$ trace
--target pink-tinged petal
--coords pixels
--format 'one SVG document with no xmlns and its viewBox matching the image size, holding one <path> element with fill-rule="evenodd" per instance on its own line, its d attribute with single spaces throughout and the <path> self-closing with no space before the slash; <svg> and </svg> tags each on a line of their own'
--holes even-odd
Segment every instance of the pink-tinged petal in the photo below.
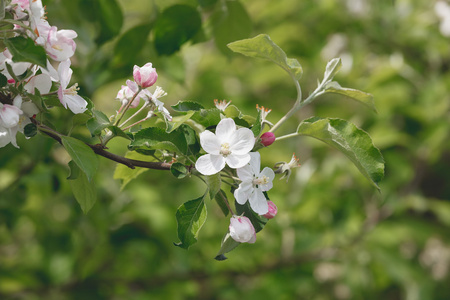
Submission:
<svg viewBox="0 0 450 300">
<path fill-rule="evenodd" d="M 232 147 L 231 143 L 230 142 L 230 138 L 232 135 L 236 130 L 236 126 L 234 120 L 230 118 L 225 118 L 220 121 L 217 126 L 216 129 L 215 133 L 218 139 L 223 143 L 227 142 L 230 143 L 230 147 Z"/>
<path fill-rule="evenodd" d="M 206 175 L 212 175 L 217 173 L 221 171 L 225 166 L 225 160 L 222 156 L 218 155 L 207 154 L 198 158 L 196 162 L 195 167 L 201 174 Z"/>
<path fill-rule="evenodd" d="M 71 79 L 72 74 L 72 70 L 70 68 L 71 62 L 68 58 L 67 60 L 61 62 L 58 67 L 58 74 L 60 82 L 62 89 L 66 89 Z"/>
<path fill-rule="evenodd" d="M 127 79 L 126 84 L 128 87 L 133 93 L 133 94 L 137 92 L 139 89 L 138 84 L 137 86 L 136 82 L 129 80 L 128 81 Z"/>
<path fill-rule="evenodd" d="M 268 204 L 266 199 L 263 193 L 260 188 L 255 188 L 253 193 L 250 195 L 249 200 L 250 206 L 254 212 L 255 212 L 260 215 L 265 215 L 268 211 Z"/>
<path fill-rule="evenodd" d="M 245 154 L 249 152 L 253 149 L 255 142 L 255 138 L 252 131 L 250 129 L 246 128 L 240 128 L 234 132 L 230 137 L 229 143 L 231 152 L 236 154 L 241 155 Z"/>
<path fill-rule="evenodd" d="M 242 243 L 246 242 L 250 243 L 254 243 L 256 240 L 256 232 L 251 222 L 247 217 L 241 216 L 233 216 L 230 220 L 229 231 L 232 238 L 236 241 Z"/>
<path fill-rule="evenodd" d="M 267 201 L 268 205 L 268 212 L 262 216 L 266 217 L 264 218 L 270 219 L 274 218 L 277 214 L 277 207 L 271 200 Z"/>
<path fill-rule="evenodd" d="M 199 134 L 200 138 L 200 142 L 201 146 L 206 152 L 211 154 L 218 155 L 220 154 L 221 146 L 220 140 L 218 139 L 216 135 L 211 132 L 211 131 L 206 130 Z"/>
<path fill-rule="evenodd" d="M 258 187 L 260 187 L 262 191 L 266 191 L 270 190 L 273 186 L 273 179 L 275 178 L 275 174 L 273 170 L 271 168 L 265 167 L 258 177 L 266 176 L 269 180 L 267 184 L 263 184 Z"/>
<path fill-rule="evenodd" d="M 260 153 L 258 152 L 250 152 L 249 154 L 251 157 L 249 164 L 253 173 L 256 177 L 259 177 L 260 171 L 260 160 L 261 162 Z"/>
<path fill-rule="evenodd" d="M 251 182 L 242 182 L 239 186 L 239 188 L 234 191 L 234 196 L 237 202 L 242 205 L 246 203 L 249 197 L 252 192 L 253 187 Z"/>
<path fill-rule="evenodd" d="M 67 109 L 67 105 L 71 111 L 75 114 L 83 113 L 87 108 L 87 102 L 81 96 L 77 95 L 73 95 L 65 94 L 63 98 L 64 103 L 63 103 Z"/>
<path fill-rule="evenodd" d="M 252 181 L 254 178 L 254 173 L 253 173 L 251 168 L 248 164 L 243 167 L 237 169 L 237 175 L 241 181 Z"/>
<path fill-rule="evenodd" d="M 15 106 L 6 104 L 1 106 L 3 107 L 0 110 L 0 125 L 8 129 L 17 126 L 18 122 L 19 124 L 20 115 L 23 114 L 22 110 Z"/>
<path fill-rule="evenodd" d="M 235 169 L 244 167 L 250 160 L 250 156 L 249 154 L 241 155 L 237 155 L 233 153 L 232 153 L 225 158 L 226 162 L 227 165 L 231 168 Z"/>
</svg>

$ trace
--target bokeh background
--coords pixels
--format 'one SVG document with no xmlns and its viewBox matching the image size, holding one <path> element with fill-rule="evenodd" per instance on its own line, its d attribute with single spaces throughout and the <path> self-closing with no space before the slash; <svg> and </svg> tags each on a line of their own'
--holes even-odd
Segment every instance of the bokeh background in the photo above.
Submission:
<svg viewBox="0 0 450 300">
<path fill-rule="evenodd" d="M 450 66 L 450 7 L 446 1 L 408 0 L 227 1 L 223 0 L 42 0 L 47 7 L 49 22 L 61 29 L 77 30 L 77 52 L 73 60 L 74 75 L 81 88 L 80 93 L 91 98 L 99 109 L 111 116 L 120 104 L 114 98 L 121 85 L 131 76 L 133 66 L 152 62 L 159 74 L 158 84 L 169 93 L 163 100 L 170 106 L 181 100 L 194 100 L 211 107 L 214 99 L 229 99 L 246 114 L 256 114 L 255 104 L 273 109 L 268 118 L 274 123 L 290 109 L 296 96 L 294 85 L 283 71 L 271 63 L 234 54 L 226 49 L 226 43 L 266 32 L 291 57 L 297 58 L 303 66 L 304 75 L 300 82 L 305 96 L 314 89 L 329 59 L 342 57 L 343 68 L 336 78 L 341 85 L 374 94 L 378 115 L 352 100 L 336 95 L 325 95 L 301 111 L 279 130 L 280 134 L 293 132 L 300 121 L 310 116 L 344 118 L 367 130 L 386 160 L 386 173 L 379 194 L 343 154 L 307 137 L 282 141 L 262 150 L 263 165 L 272 166 L 279 161 L 288 161 L 294 151 L 303 166 L 295 171 L 288 182 L 277 179 L 269 195 L 279 208 L 278 216 L 269 222 L 253 245 L 243 244 L 228 255 L 229 259 L 221 262 L 213 260 L 229 222 L 214 202 L 208 203 L 208 218 L 195 245 L 186 251 L 172 245 L 177 241 L 175 211 L 185 201 L 199 197 L 205 186 L 196 178 L 177 179 L 163 171 L 145 171 L 122 189 L 120 180 L 114 179 L 115 163 L 100 158 L 100 170 L 95 179 L 98 186 L 98 201 L 86 216 L 72 196 L 67 180 L 69 157 L 58 144 L 43 135 L 19 140 L 20 150 L 10 146 L 0 149 L 0 299 L 281 299 L 450 299 L 450 136 L 449 132 Z M 55 109 L 56 126 L 62 133 L 70 129 L 70 112 Z M 127 153 L 123 140 L 111 142 L 111 150 L 119 154 Z M 89 140 L 88 132 L 78 128 L 73 135 Z"/>
</svg>

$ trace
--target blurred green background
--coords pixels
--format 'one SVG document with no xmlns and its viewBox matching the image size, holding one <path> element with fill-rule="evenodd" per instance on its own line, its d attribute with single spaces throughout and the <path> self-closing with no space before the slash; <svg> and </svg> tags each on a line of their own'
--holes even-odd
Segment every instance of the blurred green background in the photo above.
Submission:
<svg viewBox="0 0 450 300">
<path fill-rule="evenodd" d="M 325 95 L 301 111 L 279 130 L 279 134 L 293 132 L 300 121 L 309 116 L 346 118 L 368 132 L 386 159 L 386 174 L 379 194 L 345 156 L 321 143 L 306 137 L 282 141 L 261 151 L 263 166 L 272 166 L 279 161 L 288 161 L 294 151 L 303 166 L 296 170 L 288 182 L 276 180 L 269 196 L 278 205 L 279 213 L 258 236 L 255 245 L 243 244 L 228 255 L 228 260 L 220 262 L 213 260 L 229 222 L 214 202 L 208 203 L 208 218 L 195 245 L 186 251 L 172 245 L 177 241 L 175 211 L 181 204 L 202 194 L 205 186 L 196 178 L 177 179 L 162 171 L 146 171 L 122 190 L 120 181 L 113 178 L 115 163 L 100 158 L 100 171 L 96 178 L 99 198 L 92 210 L 85 216 L 72 196 L 67 180 L 69 158 L 63 148 L 47 137 L 39 135 L 29 140 L 19 139 L 20 151 L 10 145 L 0 150 L 0 299 L 390 299 L 450 299 L 450 171 L 449 101 L 450 97 L 450 38 L 445 28 L 445 8 L 435 11 L 436 1 L 404 0 L 231 1 L 217 0 L 94 0 L 44 0 L 50 24 L 77 31 L 77 53 L 73 58 L 74 78 L 80 85 L 82 94 L 91 98 L 99 109 L 110 115 L 120 107 L 114 96 L 132 72 L 132 66 L 152 62 L 159 74 L 158 84 L 169 93 L 163 99 L 168 107 L 182 100 L 195 100 L 211 108 L 214 99 L 229 99 L 246 114 L 256 114 L 255 104 L 273 109 L 267 118 L 274 123 L 290 109 L 296 96 L 294 86 L 285 72 L 269 62 L 249 58 L 227 51 L 225 43 L 266 33 L 291 57 L 297 58 L 303 66 L 304 75 L 300 82 L 305 96 L 315 89 L 329 59 L 342 57 L 343 67 L 336 79 L 343 86 L 374 94 L 378 115 L 352 100 L 336 95 Z M 61 132 L 68 130 L 70 111 L 55 110 L 56 125 Z M 120 139 L 111 143 L 112 152 L 125 155 L 126 149 Z M 87 139 L 89 132 L 80 130 L 73 135 Z"/>
</svg>

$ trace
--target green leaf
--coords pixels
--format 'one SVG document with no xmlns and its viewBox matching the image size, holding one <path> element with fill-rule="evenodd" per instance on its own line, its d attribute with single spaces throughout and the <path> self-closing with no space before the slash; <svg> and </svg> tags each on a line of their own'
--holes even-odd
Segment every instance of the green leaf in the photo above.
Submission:
<svg viewBox="0 0 450 300">
<path fill-rule="evenodd" d="M 187 176 L 188 172 L 188 171 L 185 165 L 181 163 L 176 162 L 171 165 L 170 170 L 173 176 L 177 178 L 177 179 L 181 179 Z"/>
<path fill-rule="evenodd" d="M 78 178 L 81 171 L 79 167 L 77 166 L 73 160 L 72 160 L 68 163 L 69 169 L 69 177 L 68 175 L 67 180 L 73 180 Z"/>
<path fill-rule="evenodd" d="M 340 86 L 337 82 L 334 81 L 329 83 L 325 86 L 324 92 L 327 93 L 334 93 L 344 95 L 353 99 L 365 105 L 375 112 L 377 112 L 374 101 L 372 95 L 361 91 L 349 88 L 344 88 Z"/>
<path fill-rule="evenodd" d="M 96 186 L 93 180 L 89 180 L 84 172 L 78 171 L 77 176 L 68 176 L 71 177 L 77 177 L 74 179 L 68 181 L 70 185 L 75 198 L 79 204 L 84 214 L 87 214 L 89 210 L 93 207 L 97 199 L 97 193 Z M 76 173 L 73 168 L 77 167 L 75 164 L 72 164 L 71 169 L 71 174 Z"/>
<path fill-rule="evenodd" d="M 86 175 L 88 180 L 91 181 L 98 167 L 98 159 L 96 155 L 92 149 L 83 142 L 77 139 L 70 137 L 65 136 L 61 136 L 62 143 L 73 160 L 77 165 Z"/>
<path fill-rule="evenodd" d="M 325 82 L 333 79 L 334 77 L 338 72 L 342 66 L 342 63 L 340 58 L 335 58 L 331 60 L 327 63 L 326 70 L 324 74 L 324 78 Z"/>
<path fill-rule="evenodd" d="M 149 170 L 150 169 L 137 167 L 133 169 L 132 169 L 122 164 L 117 164 L 114 174 L 113 178 L 115 179 L 119 179 L 123 182 L 122 183 L 120 190 L 122 191 L 129 182 L 136 178 L 141 174 Z M 128 152 L 125 156 L 126 158 L 138 160 L 142 160 L 146 161 L 148 160 L 148 156 L 134 152 Z"/>
<path fill-rule="evenodd" d="M 175 105 L 173 105 L 171 106 L 174 111 L 183 112 L 194 111 L 198 111 L 204 108 L 201 104 L 196 102 L 190 101 L 180 101 Z"/>
<path fill-rule="evenodd" d="M 5 0 L 0 0 L 0 20 L 3 20 L 5 17 Z"/>
<path fill-rule="evenodd" d="M 31 38 L 26 38 L 22 36 L 18 36 L 8 39 L 4 40 L 6 45 L 13 56 L 12 60 L 15 62 L 29 62 L 46 68 L 47 57 L 46 52 L 43 47 L 35 44 Z M 14 75 L 20 75 L 19 73 Z"/>
<path fill-rule="evenodd" d="M 229 231 L 224 237 L 222 241 L 220 250 L 219 251 L 215 257 L 216 260 L 221 261 L 226 260 L 227 258 L 224 254 L 229 252 L 231 251 L 241 244 L 233 239 L 230 234 Z"/>
<path fill-rule="evenodd" d="M 269 36 L 265 34 L 262 34 L 250 39 L 246 39 L 238 41 L 228 44 L 228 47 L 233 51 L 250 57 L 254 57 L 263 59 L 271 61 L 277 64 L 297 80 L 301 79 L 302 73 L 302 68 L 299 62 L 295 59 L 288 58 L 283 50 L 271 40 Z"/>
<path fill-rule="evenodd" d="M 72 129 L 79 125 L 83 125 L 87 123 L 87 122 L 91 117 L 91 116 L 85 113 L 81 113 L 83 114 L 75 114 L 72 118 Z"/>
<path fill-rule="evenodd" d="M 220 189 L 218 193 L 216 193 L 215 198 L 216 203 L 218 204 L 224 215 L 225 216 L 227 216 L 229 213 L 230 212 L 228 207 L 225 201 L 229 201 L 228 200 L 224 191 Z"/>
<path fill-rule="evenodd" d="M 107 41 L 111 39 L 119 34 L 122 27 L 123 21 L 123 15 L 122 10 L 120 6 L 116 0 L 97 0 L 98 3 L 99 13 L 95 15 L 97 19 L 100 24 L 100 31 L 95 41 L 98 44 L 102 44 Z"/>
<path fill-rule="evenodd" d="M 2 88 L 6 86 L 7 84 L 7 77 L 1 73 L 0 74 L 0 88 Z"/>
<path fill-rule="evenodd" d="M 259 136 L 261 133 L 262 129 L 261 110 L 258 109 L 258 112 L 256 120 L 252 128 L 251 129 L 255 137 L 259 137 Z"/>
<path fill-rule="evenodd" d="M 211 21 L 213 28 L 214 40 L 216 45 L 221 52 L 227 55 L 231 55 L 233 53 L 227 48 L 227 44 L 231 42 L 249 37 L 252 30 L 252 22 L 244 6 L 238 1 L 225 1 L 224 5 L 222 5 L 221 9 L 217 9 L 215 14 L 212 16 Z"/>
<path fill-rule="evenodd" d="M 29 138 L 35 136 L 37 133 L 37 126 L 31 122 L 24 127 L 24 135 Z"/>
<path fill-rule="evenodd" d="M 185 249 L 187 249 L 192 245 L 197 242 L 198 233 L 206 220 L 207 214 L 206 208 L 204 204 L 204 200 L 207 193 L 205 195 L 196 199 L 188 201 L 179 207 L 176 213 L 176 217 L 178 225 L 178 237 L 181 241 L 175 245 Z"/>
<path fill-rule="evenodd" d="M 113 66 L 122 66 L 131 64 L 135 61 L 137 56 L 141 51 L 144 47 L 147 41 L 148 36 L 152 27 L 151 23 L 145 23 L 132 28 L 123 34 L 117 42 L 114 48 Z"/>
<path fill-rule="evenodd" d="M 150 127 L 145 129 L 141 130 L 135 134 L 135 140 L 129 144 L 129 149 L 134 150 L 140 148 L 148 149 L 153 150 L 159 149 L 160 150 L 166 150 L 170 152 L 175 152 L 181 154 L 186 154 L 188 150 L 187 143 L 183 131 L 179 128 L 169 133 L 165 132 L 163 129 L 155 127 Z"/>
<path fill-rule="evenodd" d="M 254 227 L 256 232 L 257 232 L 261 231 L 264 227 L 268 220 L 269 219 L 263 218 L 265 217 L 260 216 L 254 212 L 253 211 L 250 206 L 249 201 L 247 201 L 244 205 L 240 205 L 237 201 L 235 201 L 236 213 L 238 215 L 243 215 L 250 219 L 251 222 Z"/>
<path fill-rule="evenodd" d="M 210 199 L 214 199 L 214 198 L 218 192 L 219 192 L 221 187 L 221 182 L 222 184 L 220 173 L 217 173 L 213 175 L 209 175 L 204 177 L 206 185 L 207 185 Z"/>
<path fill-rule="evenodd" d="M 363 175 L 379 189 L 378 184 L 382 179 L 384 175 L 384 160 L 379 150 L 373 144 L 372 140 L 368 134 L 351 123 L 344 120 L 327 118 L 323 119 L 317 117 L 313 117 L 302 122 L 297 129 L 298 134 L 314 137 L 339 150 L 351 160 Z"/>
<path fill-rule="evenodd" d="M 217 125 L 220 121 L 221 119 L 220 115 L 221 111 L 220 110 L 216 108 L 211 108 L 213 109 L 201 109 L 200 111 L 196 111 L 194 115 L 191 118 L 191 119 L 207 128 L 208 127 Z"/>
<path fill-rule="evenodd" d="M 195 112 L 196 111 L 190 111 L 184 115 L 180 116 L 173 117 L 171 122 L 166 121 L 166 132 L 170 133 L 186 122 L 186 121 L 190 119 Z"/>
<path fill-rule="evenodd" d="M 119 128 L 120 127 L 114 126 L 108 126 L 107 128 L 110 130 L 113 135 L 114 136 L 121 137 L 130 140 L 132 140 L 132 134 L 128 134 Z"/>
<path fill-rule="evenodd" d="M 164 55 L 169 55 L 178 51 L 183 44 L 195 36 L 197 32 L 201 29 L 201 18 L 199 12 L 192 6 L 177 4 L 179 5 L 174 5 L 165 9 L 156 21 L 153 29 L 154 35 L 154 41 L 155 47 L 158 53 Z"/>
<path fill-rule="evenodd" d="M 112 124 L 111 123 L 108 117 L 102 112 L 94 109 L 93 111 L 92 109 L 93 117 L 89 120 L 87 121 L 86 125 L 90 132 L 92 136 L 95 136 L 101 134 L 102 130 L 110 126 Z"/>
</svg>

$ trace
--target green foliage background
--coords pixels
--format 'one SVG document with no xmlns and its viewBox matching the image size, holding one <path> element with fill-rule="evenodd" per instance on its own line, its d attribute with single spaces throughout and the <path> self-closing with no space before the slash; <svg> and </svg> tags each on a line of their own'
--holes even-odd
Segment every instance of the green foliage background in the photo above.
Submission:
<svg viewBox="0 0 450 300">
<path fill-rule="evenodd" d="M 246 114 L 256 114 L 255 104 L 273 109 L 268 120 L 276 121 L 289 110 L 295 98 L 295 88 L 286 74 L 274 64 L 231 53 L 225 46 L 228 42 L 266 32 L 291 57 L 297 58 L 303 66 L 302 89 L 306 95 L 315 88 L 329 58 L 342 57 L 344 67 L 336 78 L 341 85 L 373 93 L 379 114 L 338 95 L 326 95 L 301 111 L 278 133 L 292 133 L 299 121 L 311 116 L 344 118 L 369 132 L 386 159 L 386 175 L 379 194 L 344 156 L 321 143 L 306 137 L 283 141 L 261 151 L 263 165 L 272 166 L 279 161 L 288 161 L 294 151 L 302 163 L 287 183 L 278 180 L 269 196 L 278 205 L 279 213 L 258 236 L 255 245 L 242 244 L 223 263 L 213 260 L 229 222 L 215 202 L 207 203 L 209 217 L 199 236 L 199 242 L 187 251 L 172 245 L 177 241 L 175 211 L 185 200 L 198 198 L 204 190 L 204 184 L 194 178 L 177 179 L 162 171 L 140 171 L 137 178 L 121 190 L 121 183 L 114 179 L 115 164 L 102 158 L 97 176 L 98 200 L 90 212 L 84 215 L 69 189 L 67 163 L 70 159 L 64 149 L 49 138 L 39 135 L 27 141 L 19 139 L 20 151 L 10 145 L 0 150 L 0 299 L 7 299 L 330 299 L 449 299 L 450 237 L 450 145 L 449 132 L 450 41 L 439 32 L 439 20 L 434 13 L 434 1 L 407 0 L 399 1 L 329 1 L 261 0 L 257 1 L 191 0 L 180 1 L 98 0 L 46 0 L 49 22 L 61 29 L 75 29 L 79 35 L 77 53 L 73 60 L 74 78 L 81 85 L 81 93 L 91 98 L 97 107 L 108 115 L 119 108 L 114 96 L 127 77 L 131 77 L 132 67 L 151 61 L 158 70 L 158 84 L 169 93 L 163 100 L 171 106 L 182 100 L 194 100 L 211 107 L 214 99 L 229 99 Z M 69 129 L 70 112 L 55 109 L 56 126 L 63 132 Z M 111 143 L 111 150 L 122 155 L 126 152 L 119 139 Z M 86 139 L 88 132 L 78 129 L 72 135 Z"/>
</svg>

